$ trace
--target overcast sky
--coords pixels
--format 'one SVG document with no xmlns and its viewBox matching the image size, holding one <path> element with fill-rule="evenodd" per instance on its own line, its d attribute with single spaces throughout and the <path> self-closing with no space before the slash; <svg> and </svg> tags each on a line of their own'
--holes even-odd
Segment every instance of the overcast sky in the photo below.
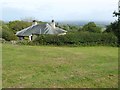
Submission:
<svg viewBox="0 0 120 90">
<path fill-rule="evenodd" d="M 114 10 L 118 10 L 117 9 L 118 0 L 3 0 L 1 1 L 2 7 L 2 18 L 4 21 L 15 20 L 32 17 L 37 19 L 40 20 L 44 21 L 48 21 L 52 19 L 55 19 L 57 21 L 110 21 L 110 22 L 115 20 L 117 18 L 114 18 L 112 14 Z"/>
</svg>

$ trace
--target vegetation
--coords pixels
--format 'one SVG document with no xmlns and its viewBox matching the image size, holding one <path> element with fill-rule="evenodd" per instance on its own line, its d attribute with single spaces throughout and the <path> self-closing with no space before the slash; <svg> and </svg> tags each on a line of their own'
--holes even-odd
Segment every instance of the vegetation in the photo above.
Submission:
<svg viewBox="0 0 120 90">
<path fill-rule="evenodd" d="M 63 29 L 68 31 L 69 32 L 77 32 L 79 30 L 80 26 L 72 25 L 67 25 L 69 24 L 66 25 L 62 24 L 64 25 L 60 24 L 57 23 L 56 26 Z"/>
<path fill-rule="evenodd" d="M 3 70 L 2 77 L 2 82 L 3 88 L 118 88 L 118 48 L 116 47 L 62 47 L 42 46 L 27 46 L 17 45 L 3 44 L 3 51 L 2 56 L 3 54 L 2 66 Z"/>
<path fill-rule="evenodd" d="M 112 33 L 114 33 L 118 38 L 119 43 L 118 41 L 119 45 L 120 43 L 120 21 L 116 21 L 107 26 L 107 28 L 105 32 Z"/>
<path fill-rule="evenodd" d="M 66 35 L 61 36 L 53 35 L 40 35 L 34 40 L 32 44 L 35 45 L 63 45 L 78 46 L 89 46 L 104 45 L 117 46 L 117 37 L 115 35 L 106 33 L 102 34 L 103 33 L 94 33 L 84 32 L 80 32 L 78 33 L 69 33 Z"/>
<path fill-rule="evenodd" d="M 6 40 L 7 41 L 14 40 L 18 39 L 17 38 L 13 32 L 11 32 L 13 31 L 9 29 L 8 26 L 3 24 L 1 27 L 0 32 L 0 38 L 2 38 Z"/>
<path fill-rule="evenodd" d="M 13 30 L 14 33 L 16 33 L 16 32 L 21 30 L 33 24 L 31 22 L 21 21 L 17 20 L 15 21 L 11 21 L 7 24 L 10 29 Z"/>
<path fill-rule="evenodd" d="M 2 87 L 5 88 L 118 88 L 118 47 L 109 47 L 112 46 L 119 46 L 120 44 L 120 21 L 116 21 L 108 25 L 106 30 L 102 33 L 102 28 L 98 26 L 93 22 L 89 22 L 89 23 L 83 26 L 65 25 L 58 25 L 57 23 L 57 26 L 64 29 L 68 31 L 67 35 L 62 36 L 54 35 L 40 35 L 33 41 L 32 42 L 28 41 L 20 41 L 16 43 L 18 44 L 14 44 L 14 41 L 13 42 L 13 44 L 6 44 L 0 45 L 0 48 L 1 46 L 3 51 L 2 54 Z M 17 38 L 15 35 L 16 32 L 21 30 L 31 25 L 32 23 L 31 21 L 17 20 L 13 21 L 11 21 L 7 23 L 0 21 L 0 40 L 4 40 L 5 38 L 6 41 L 16 40 Z M 65 47 L 67 46 L 87 46 L 89 47 Z M 24 46 L 26 45 L 40 45 L 38 46 Z M 52 46 L 41 46 L 44 45 L 54 45 L 54 47 Z M 37 21 L 40 23 L 44 23 L 45 22 Z M 57 47 L 61 45 L 63 46 L 61 47 Z M 27 20 L 29 19 L 24 19 Z"/>
<path fill-rule="evenodd" d="M 90 23 L 86 24 L 83 26 L 82 27 L 77 25 L 61 25 L 57 24 L 56 26 L 60 27 L 61 28 L 70 32 L 84 31 L 92 32 L 97 33 L 101 33 L 102 32 L 102 28 L 98 26 L 93 22 L 88 22 Z"/>
<path fill-rule="evenodd" d="M 100 27 L 96 26 L 97 25 L 93 22 L 89 22 L 89 23 L 83 26 L 83 31 L 93 32 L 96 33 L 100 33 L 102 31 Z"/>
<path fill-rule="evenodd" d="M 120 28 L 119 30 L 120 23 L 116 21 L 116 22 L 110 24 L 112 25 L 107 26 L 107 28 L 105 32 L 103 34 L 102 29 L 102 28 L 98 26 L 93 22 L 89 22 L 89 23 L 81 27 L 82 26 L 68 25 L 61 25 L 57 24 L 57 26 L 64 29 L 68 31 L 67 33 L 68 34 L 64 36 L 48 35 L 40 35 L 37 39 L 33 41 L 32 44 L 33 44 L 38 45 L 50 45 L 48 44 L 57 45 L 73 45 L 77 46 L 80 45 L 85 46 L 90 45 L 88 46 L 95 45 L 104 45 L 117 46 L 118 40 L 120 41 L 119 38 L 119 34 L 120 36 L 119 32 Z M 14 35 L 16 32 L 29 26 L 33 23 L 32 22 L 26 21 L 20 20 L 22 21 L 17 20 L 15 21 L 11 21 L 7 23 L 5 23 L 2 21 L 0 21 L 0 23 L 3 23 L 2 27 L 1 25 L 2 30 L 0 30 L 1 31 L 0 36 L 1 37 L 6 40 L 8 41 L 12 40 L 16 40 L 17 39 L 15 35 Z M 43 23 L 45 22 L 39 21 L 38 21 L 39 23 Z M 32 43 L 28 43 L 25 41 L 26 44 L 31 44 Z M 25 43 L 21 42 L 19 43 L 23 43 L 23 44 Z M 114 36 L 115 35 L 117 36 Z"/>
<path fill-rule="evenodd" d="M 22 21 L 16 20 L 15 21 L 11 21 L 7 24 L 10 29 L 13 30 L 14 33 L 16 33 L 16 32 L 21 30 L 32 25 L 32 20 L 31 22 L 25 21 L 24 21 L 20 20 Z M 45 22 L 39 21 L 37 22 L 39 23 L 43 23 Z"/>
<path fill-rule="evenodd" d="M 21 30 L 27 27 L 32 25 L 32 22 L 26 21 L 20 20 L 22 21 L 18 20 L 14 20 L 16 21 L 11 21 L 7 23 L 3 22 L 5 21 L 0 21 L 0 38 L 2 38 L 6 40 L 7 41 L 13 40 L 17 40 L 17 37 L 15 36 L 16 32 Z M 38 21 L 38 23 L 44 23 L 46 22 Z"/>
</svg>

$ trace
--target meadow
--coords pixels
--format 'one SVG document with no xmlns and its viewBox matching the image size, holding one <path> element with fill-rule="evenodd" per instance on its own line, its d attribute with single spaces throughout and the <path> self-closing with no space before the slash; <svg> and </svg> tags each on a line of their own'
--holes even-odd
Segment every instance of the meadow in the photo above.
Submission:
<svg viewBox="0 0 120 90">
<path fill-rule="evenodd" d="M 103 46 L 83 47 L 70 47 L 64 46 L 60 47 L 56 46 L 31 46 L 21 45 L 3 44 L 2 47 L 2 82 L 3 88 L 32 88 L 117 88 L 118 86 L 118 48 L 116 47 Z"/>
</svg>

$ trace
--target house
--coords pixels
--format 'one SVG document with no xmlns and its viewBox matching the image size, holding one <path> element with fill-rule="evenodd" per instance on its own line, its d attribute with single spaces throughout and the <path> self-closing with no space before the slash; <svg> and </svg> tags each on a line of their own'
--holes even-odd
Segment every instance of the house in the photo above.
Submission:
<svg viewBox="0 0 120 90">
<path fill-rule="evenodd" d="M 35 35 L 46 34 L 50 34 L 61 35 L 65 35 L 67 31 L 64 30 L 55 26 L 55 23 L 53 19 L 51 23 L 39 24 L 34 20 L 33 19 L 33 24 L 30 26 L 22 30 L 17 32 L 16 35 L 20 38 L 18 39 L 22 40 L 26 37 L 29 37 L 30 42 L 32 39 L 33 41 L 33 36 Z"/>
</svg>

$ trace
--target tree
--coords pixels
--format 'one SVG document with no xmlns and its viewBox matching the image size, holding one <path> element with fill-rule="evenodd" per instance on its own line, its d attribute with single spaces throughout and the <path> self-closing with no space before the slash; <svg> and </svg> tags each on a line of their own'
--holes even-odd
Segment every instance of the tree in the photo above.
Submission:
<svg viewBox="0 0 120 90">
<path fill-rule="evenodd" d="M 118 41 L 120 45 L 120 21 L 116 21 L 107 26 L 106 31 L 104 32 L 108 32 L 113 33 L 117 36 L 119 41 Z"/>
<path fill-rule="evenodd" d="M 3 23 L 4 25 L 4 21 L 0 20 L 0 25 L 1 27 Z"/>
<path fill-rule="evenodd" d="M 6 40 L 7 41 L 14 40 L 18 39 L 17 38 L 13 32 L 11 31 L 7 25 L 3 24 L 2 26 L 2 30 L 0 30 L 0 34 L 3 34 L 1 35 L 0 36 L 0 38 L 2 38 Z"/>
<path fill-rule="evenodd" d="M 19 31 L 31 25 L 32 23 L 33 22 L 29 22 L 16 20 L 17 21 L 11 21 L 7 24 L 10 29 L 15 33 L 18 31 Z"/>
<path fill-rule="evenodd" d="M 82 31 L 82 27 L 79 27 L 78 31 Z"/>
<path fill-rule="evenodd" d="M 82 30 L 85 31 L 91 32 L 100 33 L 101 32 L 101 28 L 97 26 L 94 22 L 89 22 L 89 23 L 83 26 Z"/>
</svg>

